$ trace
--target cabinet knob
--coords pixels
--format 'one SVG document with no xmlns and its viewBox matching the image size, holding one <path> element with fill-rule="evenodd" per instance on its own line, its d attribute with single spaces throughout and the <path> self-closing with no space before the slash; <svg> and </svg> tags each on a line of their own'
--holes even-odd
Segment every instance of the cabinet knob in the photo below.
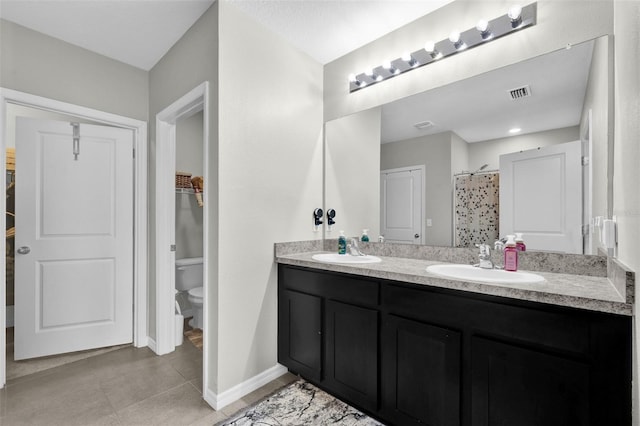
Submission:
<svg viewBox="0 0 640 426">
<path fill-rule="evenodd" d="M 318 335 L 321 335 L 323 333 L 320 331 L 318 331 Z"/>
</svg>

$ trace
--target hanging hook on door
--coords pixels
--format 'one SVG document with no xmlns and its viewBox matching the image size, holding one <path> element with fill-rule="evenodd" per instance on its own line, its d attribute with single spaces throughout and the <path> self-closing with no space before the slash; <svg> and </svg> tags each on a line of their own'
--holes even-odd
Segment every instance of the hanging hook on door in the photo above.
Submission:
<svg viewBox="0 0 640 426">
<path fill-rule="evenodd" d="M 80 142 L 79 123 L 70 123 L 73 128 L 73 150 L 74 160 L 77 161 L 80 150 L 79 144 Z"/>
</svg>

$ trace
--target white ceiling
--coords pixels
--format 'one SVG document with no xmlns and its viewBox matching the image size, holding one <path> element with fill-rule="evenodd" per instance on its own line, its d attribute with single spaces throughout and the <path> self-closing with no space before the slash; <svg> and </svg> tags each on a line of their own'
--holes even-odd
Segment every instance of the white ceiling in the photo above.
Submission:
<svg viewBox="0 0 640 426">
<path fill-rule="evenodd" d="M 51 36 L 145 70 L 149 70 L 210 6 L 215 0 L 0 0 L 0 17 Z M 322 64 L 329 62 L 452 1 L 448 0 L 222 0 L 229 1 L 259 22 L 279 34 Z"/>
</svg>

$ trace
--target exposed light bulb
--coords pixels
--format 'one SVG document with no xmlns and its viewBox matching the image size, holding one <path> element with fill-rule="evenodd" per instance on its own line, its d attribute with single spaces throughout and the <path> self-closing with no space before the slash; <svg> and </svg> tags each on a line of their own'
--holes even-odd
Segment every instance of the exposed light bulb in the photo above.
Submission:
<svg viewBox="0 0 640 426">
<path fill-rule="evenodd" d="M 373 77 L 373 69 L 371 68 L 367 68 L 364 72 L 364 74 L 370 77 Z"/>
<path fill-rule="evenodd" d="M 391 74 L 396 75 L 399 73 L 399 70 L 393 66 L 391 62 L 387 60 L 388 61 L 384 61 L 382 65 L 384 69 L 388 70 Z"/>
<path fill-rule="evenodd" d="M 425 43 L 425 49 L 427 53 L 433 53 L 435 50 L 435 42 L 434 42 L 430 40 Z"/>
<path fill-rule="evenodd" d="M 482 39 L 486 41 L 490 39 L 494 36 L 489 28 L 489 24 L 488 21 L 484 20 L 479 20 L 476 25 L 476 29 L 480 32 Z"/>
<path fill-rule="evenodd" d="M 354 83 L 358 82 L 357 81 L 355 74 L 352 73 L 348 75 L 349 82 Z"/>
<path fill-rule="evenodd" d="M 450 33 L 449 38 L 449 42 L 450 40 L 453 44 L 455 49 L 457 50 L 461 50 L 465 48 L 466 46 L 462 40 L 459 31 L 455 30 Z"/>
<path fill-rule="evenodd" d="M 408 52 L 404 52 L 401 58 L 403 60 L 409 64 L 409 66 L 414 67 L 415 67 L 418 65 L 418 61 L 413 58 L 411 54 Z"/>
<path fill-rule="evenodd" d="M 522 22 L 522 18 L 521 16 L 522 10 L 521 6 L 517 5 L 513 6 L 509 9 L 507 14 L 511 22 L 511 26 L 514 28 L 518 27 Z"/>
<path fill-rule="evenodd" d="M 430 40 L 425 43 L 425 51 L 430 55 L 432 59 L 436 60 L 441 58 L 442 57 L 442 53 L 437 50 L 435 46 L 435 42 L 434 42 Z"/>
<path fill-rule="evenodd" d="M 488 29 L 488 21 L 484 20 L 479 20 L 476 25 L 476 29 L 480 32 L 483 33 L 487 31 Z"/>
<path fill-rule="evenodd" d="M 511 7 L 508 11 L 508 16 L 512 21 L 521 18 L 521 14 L 522 10 L 521 6 L 517 5 Z"/>
</svg>

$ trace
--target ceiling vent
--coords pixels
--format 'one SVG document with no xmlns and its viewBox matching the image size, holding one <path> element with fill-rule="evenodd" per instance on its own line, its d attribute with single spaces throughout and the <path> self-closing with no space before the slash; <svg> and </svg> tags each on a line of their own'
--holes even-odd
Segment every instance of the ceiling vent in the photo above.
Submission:
<svg viewBox="0 0 640 426">
<path fill-rule="evenodd" d="M 427 129 L 433 127 L 434 125 L 434 123 L 430 121 L 424 121 L 416 123 L 413 126 L 421 130 Z"/>
<path fill-rule="evenodd" d="M 510 90 L 509 93 L 512 101 L 513 100 L 517 100 L 522 98 L 531 96 L 531 90 L 529 86 L 530 85 L 526 85 L 521 87 Z"/>
</svg>

